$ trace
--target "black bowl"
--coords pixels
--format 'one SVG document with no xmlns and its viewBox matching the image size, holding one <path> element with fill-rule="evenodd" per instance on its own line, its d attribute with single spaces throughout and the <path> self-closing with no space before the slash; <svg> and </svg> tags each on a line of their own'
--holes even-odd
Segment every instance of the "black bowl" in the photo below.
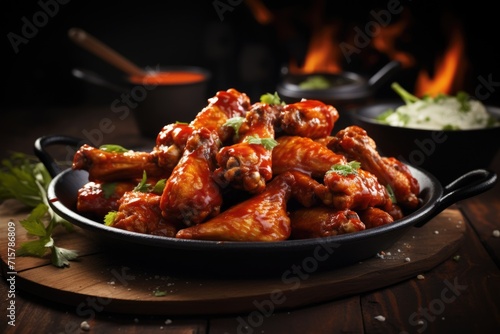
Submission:
<svg viewBox="0 0 500 334">
<path fill-rule="evenodd" d="M 413 166 L 419 167 L 433 174 L 442 184 L 446 184 L 468 171 L 479 168 L 488 168 L 500 148 L 500 126 L 474 130 L 449 130 L 445 131 L 416 129 L 388 125 L 378 122 L 375 118 L 389 109 L 394 109 L 402 105 L 402 102 L 380 102 L 353 109 L 350 114 L 352 123 L 365 129 L 370 137 L 376 142 L 378 150 L 382 156 L 391 156 Z M 487 111 L 500 121 L 500 108 L 487 105 Z"/>
</svg>

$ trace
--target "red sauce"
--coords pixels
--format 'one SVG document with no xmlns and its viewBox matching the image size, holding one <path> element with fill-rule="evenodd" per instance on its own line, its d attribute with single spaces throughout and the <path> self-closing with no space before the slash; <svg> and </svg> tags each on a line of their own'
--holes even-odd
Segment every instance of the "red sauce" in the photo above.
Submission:
<svg viewBox="0 0 500 334">
<path fill-rule="evenodd" d="M 161 72 L 149 74 L 145 76 L 131 76 L 129 79 L 131 83 L 137 84 L 158 85 L 181 84 L 193 83 L 202 81 L 205 79 L 205 75 L 201 73 L 185 71 L 171 71 L 167 72 Z"/>
</svg>

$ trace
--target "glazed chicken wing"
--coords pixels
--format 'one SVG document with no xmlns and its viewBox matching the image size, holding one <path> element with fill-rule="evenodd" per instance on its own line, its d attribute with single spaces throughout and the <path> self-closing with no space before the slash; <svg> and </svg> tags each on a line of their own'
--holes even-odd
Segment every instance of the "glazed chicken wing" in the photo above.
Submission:
<svg viewBox="0 0 500 334">
<path fill-rule="evenodd" d="M 172 172 L 166 183 L 163 193 L 161 197 L 160 206 L 163 216 L 169 219 L 176 219 L 188 226 L 200 223 L 206 219 L 219 214 L 222 201 L 222 196 L 219 187 L 212 177 L 212 173 L 215 168 L 215 155 L 220 146 L 220 142 L 216 132 L 205 128 L 201 128 L 193 132 L 186 143 L 184 154 Z"/>
<path fill-rule="evenodd" d="M 201 224 L 183 229 L 179 230 L 176 236 L 177 238 L 210 240 L 231 241 L 279 241 L 288 239 L 291 233 L 290 222 L 287 212 L 287 202 L 291 195 L 291 191 L 294 180 L 293 176 L 289 172 L 276 177 L 268 183 L 265 190 L 259 194 L 255 195 L 249 199 L 231 207 L 217 216 Z"/>
<path fill-rule="evenodd" d="M 77 151 L 74 156 L 72 168 L 76 170 L 85 170 L 89 172 L 89 181 L 108 182 L 122 180 L 141 179 L 145 171 L 148 177 L 160 179 L 168 177 L 171 172 L 158 166 L 156 158 L 153 154 L 146 152 L 133 151 L 131 150 L 124 152 L 113 152 L 93 147 L 87 144 L 83 144 Z"/>
<path fill-rule="evenodd" d="M 385 206 L 391 199 L 385 187 L 379 183 L 375 175 L 362 169 L 357 169 L 357 173 L 350 173 L 346 175 L 341 173 L 333 172 L 326 173 L 324 179 L 324 187 L 317 187 L 316 195 L 322 200 L 325 205 L 333 207 L 340 210 L 344 209 L 361 210 L 370 207 Z"/>
<path fill-rule="evenodd" d="M 333 139 L 329 142 L 328 147 L 334 151 L 343 154 L 350 160 L 355 160 L 361 163 L 362 168 L 374 174 L 383 185 L 388 185 L 392 188 L 398 204 L 409 209 L 415 209 L 419 204 L 418 196 L 420 191 L 418 182 L 411 174 L 407 167 L 394 158 L 382 158 L 377 151 L 375 143 L 367 134 L 365 130 L 357 126 L 350 126 L 338 132 Z"/>
<path fill-rule="evenodd" d="M 358 214 L 361 220 L 365 225 L 367 229 L 392 223 L 394 219 L 391 214 L 379 208 L 371 207 L 362 210 L 358 210 Z"/>
<path fill-rule="evenodd" d="M 245 94 L 232 88 L 225 91 L 218 91 L 215 96 L 209 99 L 209 104 L 202 110 L 198 114 L 195 118 L 189 125 L 195 129 L 198 129 L 203 127 L 217 132 L 221 141 L 226 142 L 234 133 L 231 128 L 223 126 L 228 119 L 235 117 L 244 117 L 251 105 L 249 97 Z"/>
<path fill-rule="evenodd" d="M 342 155 L 337 154 L 323 145 L 309 138 L 296 136 L 284 136 L 277 138 L 278 145 L 272 150 L 272 167 L 274 175 L 293 170 L 308 174 L 312 177 L 321 179 L 324 175 L 333 165 L 341 163 L 346 163 L 346 158 Z"/>
<path fill-rule="evenodd" d="M 313 138 L 313 139 L 325 137 L 331 134 L 335 123 L 338 120 L 339 116 L 337 109 L 320 101 L 314 100 L 304 100 L 296 103 L 290 104 L 284 106 L 279 119 L 279 125 L 285 134 Z"/>
<path fill-rule="evenodd" d="M 319 206 L 313 208 L 303 209 L 299 209 L 290 213 L 291 224 L 292 228 L 291 239 L 301 239 L 325 237 L 365 230 L 365 226 L 356 212 L 348 209 L 339 210 L 329 207 Z"/>
<path fill-rule="evenodd" d="M 217 153 L 216 158 L 219 166 L 214 172 L 214 177 L 221 185 L 225 186 L 229 184 L 237 189 L 242 189 L 254 194 L 263 191 L 267 182 L 272 178 L 272 149 L 258 143 L 251 143 L 247 140 L 253 137 L 256 139 L 270 139 L 274 140 L 274 123 L 277 114 L 274 105 L 255 103 L 246 114 L 245 119 L 239 127 L 236 144 L 225 146 Z"/>
<path fill-rule="evenodd" d="M 174 237 L 177 229 L 174 223 L 168 221 L 162 216 L 159 204 L 160 202 L 160 195 L 136 191 L 129 191 L 123 195 L 119 202 L 119 207 L 111 226 L 122 229 L 135 232 L 170 237 Z"/>
<path fill-rule="evenodd" d="M 194 130 L 194 128 L 185 123 L 170 123 L 172 124 L 165 125 L 158 134 L 156 140 L 156 144 L 152 153 L 156 156 L 158 165 L 167 170 L 172 171 L 175 167 L 183 154 L 187 140 Z"/>
<path fill-rule="evenodd" d="M 133 190 L 137 184 L 132 182 L 123 182 L 109 183 L 105 184 L 96 182 L 88 182 L 78 190 L 77 199 L 77 210 L 80 212 L 91 214 L 96 216 L 102 218 L 109 212 L 118 210 L 119 205 L 118 202 L 125 192 Z"/>
</svg>

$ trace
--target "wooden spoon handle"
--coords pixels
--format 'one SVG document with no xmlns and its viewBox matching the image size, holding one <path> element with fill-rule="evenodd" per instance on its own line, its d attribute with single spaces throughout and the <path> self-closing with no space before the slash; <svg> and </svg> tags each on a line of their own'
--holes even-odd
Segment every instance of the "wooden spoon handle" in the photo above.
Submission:
<svg viewBox="0 0 500 334">
<path fill-rule="evenodd" d="M 132 76 L 143 76 L 146 74 L 143 70 L 121 55 L 94 37 L 83 30 L 78 28 L 72 28 L 67 32 L 70 39 L 80 46 L 91 52 L 119 69 Z"/>
</svg>

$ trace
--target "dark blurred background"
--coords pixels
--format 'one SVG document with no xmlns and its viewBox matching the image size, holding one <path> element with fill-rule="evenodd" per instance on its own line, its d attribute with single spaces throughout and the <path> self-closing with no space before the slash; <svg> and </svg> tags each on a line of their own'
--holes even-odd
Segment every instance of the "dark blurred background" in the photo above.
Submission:
<svg viewBox="0 0 500 334">
<path fill-rule="evenodd" d="M 4 1 L 2 11 L 4 84 L 2 90 L 2 108 L 69 106 L 84 104 L 109 104 L 116 96 L 114 92 L 82 82 L 71 75 L 72 68 L 88 69 L 112 80 L 122 80 L 122 74 L 113 67 L 72 43 L 66 35 L 70 27 L 79 27 L 85 30 L 141 66 L 170 65 L 199 65 L 207 68 L 213 73 L 208 94 L 210 96 L 218 90 L 234 87 L 256 98 L 263 93 L 275 90 L 283 69 L 287 67 L 292 57 L 299 60 L 304 57 L 315 25 L 336 20 L 344 24 L 345 30 L 356 25 L 361 28 L 374 19 L 369 11 L 386 9 L 391 4 L 398 4 L 411 12 L 411 16 L 393 15 L 391 23 L 400 20 L 409 20 L 404 33 L 399 37 L 397 48 L 411 54 L 417 60 L 412 68 L 400 73 L 397 79 L 412 89 L 417 69 L 427 67 L 432 73 L 435 60 L 446 47 L 451 26 L 445 18 L 451 16 L 461 22 L 466 46 L 466 56 L 469 62 L 467 78 L 463 87 L 472 95 L 479 82 L 477 76 L 490 77 L 490 81 L 500 82 L 497 46 L 499 40 L 496 14 L 487 1 L 466 2 L 462 4 L 450 1 L 323 1 L 162 1 L 94 1 L 40 0 L 36 1 Z M 381 67 L 388 58 L 374 59 L 373 50 L 368 47 L 353 55 L 354 60 L 344 68 L 369 75 Z M 255 4 L 264 6 L 273 17 L 269 22 L 257 21 Z M 498 104 L 498 83 L 485 101 Z M 24 27 L 27 21 L 38 24 L 35 32 Z M 389 89 L 382 89 L 379 94 L 383 96 L 393 94 Z M 23 32 L 33 35 L 22 41 L 13 35 L 23 37 Z"/>
</svg>

